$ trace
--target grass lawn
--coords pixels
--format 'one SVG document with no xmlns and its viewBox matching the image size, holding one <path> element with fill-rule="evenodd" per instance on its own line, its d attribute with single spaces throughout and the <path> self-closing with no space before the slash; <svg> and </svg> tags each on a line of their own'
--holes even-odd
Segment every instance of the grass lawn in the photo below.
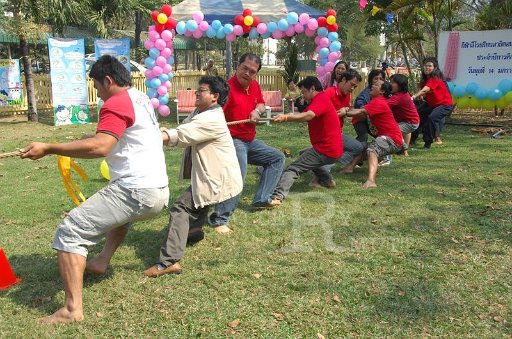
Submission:
<svg viewBox="0 0 512 339">
<path fill-rule="evenodd" d="M 447 126 L 443 145 L 434 145 L 430 151 L 412 150 L 409 158 L 395 156 L 392 165 L 378 170 L 378 189 L 364 191 L 360 186 L 366 177 L 366 166 L 349 176 L 334 172 L 338 187 L 333 190 L 310 189 L 307 184 L 312 175 L 307 174 L 298 180 L 282 206 L 273 210 L 252 212 L 249 207 L 258 177 L 254 167 L 250 167 L 241 203 L 230 224 L 236 233 L 222 237 L 207 227 L 205 240 L 187 249 L 183 260 L 184 274 L 153 279 L 143 277 L 141 272 L 155 262 L 168 219 L 167 211 L 156 219 L 136 224 L 115 256 L 105 278 L 85 278 L 84 301 L 85 322 L 65 326 L 39 326 L 35 319 L 51 313 L 63 304 L 64 295 L 57 266 L 56 252 L 50 248 L 54 232 L 64 213 L 73 207 L 59 176 L 54 155 L 34 162 L 15 158 L 0 159 L 0 243 L 22 283 L 0 294 L 0 337 L 190 337 L 194 336 L 217 337 L 232 335 L 243 338 L 392 337 L 444 336 L 449 337 L 512 337 L 512 177 L 511 136 L 495 139 L 470 132 L 470 127 Z M 25 146 L 30 141 L 63 141 L 95 131 L 95 125 L 54 127 L 11 119 L 0 120 L 0 153 Z M 290 148 L 294 156 L 309 143 L 306 127 L 298 124 L 258 126 L 258 137 L 271 145 Z M 79 185 L 87 197 L 106 184 L 99 171 L 100 160 L 76 160 L 89 176 L 87 183 Z M 177 181 L 182 150 L 166 149 L 172 201 L 188 184 Z M 90 250 L 93 255 L 102 249 L 100 244 Z"/>
</svg>

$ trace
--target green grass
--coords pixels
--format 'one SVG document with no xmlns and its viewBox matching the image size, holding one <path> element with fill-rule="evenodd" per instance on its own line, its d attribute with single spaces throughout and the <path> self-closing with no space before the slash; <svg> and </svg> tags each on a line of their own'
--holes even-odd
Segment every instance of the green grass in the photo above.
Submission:
<svg viewBox="0 0 512 339">
<path fill-rule="evenodd" d="M 230 224 L 236 232 L 230 236 L 220 236 L 207 227 L 205 240 L 186 249 L 183 275 L 146 279 L 140 273 L 155 262 L 168 219 L 167 211 L 156 219 L 136 224 L 114 257 L 108 273 L 104 278 L 85 278 L 85 321 L 79 324 L 45 327 L 37 324 L 36 319 L 54 312 L 63 302 L 64 294 L 51 241 L 62 214 L 74 206 L 64 190 L 56 165 L 56 157 L 50 156 L 35 162 L 13 158 L 0 159 L 0 243 L 22 283 L 0 294 L 0 337 L 190 337 L 194 336 L 221 337 L 233 334 L 238 337 L 279 338 L 291 337 L 316 338 L 318 332 L 327 338 L 350 337 L 414 337 L 427 336 L 466 337 L 510 337 L 512 333 L 512 252 L 511 137 L 493 139 L 475 134 L 466 129 L 447 126 L 444 145 L 434 145 L 431 151 L 412 150 L 409 158 L 395 156 L 392 166 L 379 169 L 378 189 L 365 191 L 360 187 L 366 176 L 366 166 L 348 177 L 335 170 L 336 190 L 311 190 L 307 185 L 311 176 L 306 174 L 296 182 L 289 197 L 280 208 L 252 213 L 249 207 L 257 180 L 255 168 L 250 167 L 241 203 Z M 31 140 L 60 141 L 94 131 L 96 125 L 55 127 L 3 119 L 0 123 L 0 153 L 26 145 Z M 258 137 L 271 145 L 290 148 L 295 157 L 300 149 L 309 146 L 306 127 L 297 124 L 258 126 Z M 79 187 L 88 197 L 107 183 L 99 173 L 100 160 L 77 160 L 90 179 Z M 177 181 L 181 150 L 166 150 L 172 201 L 188 185 Z M 92 255 L 99 252 L 101 244 L 91 249 Z M 229 324 L 237 319 L 241 322 L 231 329 Z"/>
</svg>

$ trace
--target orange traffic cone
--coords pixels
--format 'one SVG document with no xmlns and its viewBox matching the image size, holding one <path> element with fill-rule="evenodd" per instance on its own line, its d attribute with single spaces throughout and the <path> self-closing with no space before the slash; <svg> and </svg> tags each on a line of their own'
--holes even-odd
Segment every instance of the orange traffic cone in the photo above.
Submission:
<svg viewBox="0 0 512 339">
<path fill-rule="evenodd" d="M 10 287 L 18 283 L 23 279 L 17 278 L 11 268 L 7 258 L 4 253 L 3 249 L 0 247 L 0 290 L 6 290 Z"/>
</svg>

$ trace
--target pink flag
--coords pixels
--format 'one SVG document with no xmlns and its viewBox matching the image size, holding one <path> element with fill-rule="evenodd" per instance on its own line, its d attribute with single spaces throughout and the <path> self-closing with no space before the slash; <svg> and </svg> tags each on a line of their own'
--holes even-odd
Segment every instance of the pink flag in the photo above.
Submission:
<svg viewBox="0 0 512 339">
<path fill-rule="evenodd" d="M 360 0 L 360 5 L 359 3 L 360 10 L 363 10 L 366 6 L 368 2 L 367 0 Z"/>
</svg>

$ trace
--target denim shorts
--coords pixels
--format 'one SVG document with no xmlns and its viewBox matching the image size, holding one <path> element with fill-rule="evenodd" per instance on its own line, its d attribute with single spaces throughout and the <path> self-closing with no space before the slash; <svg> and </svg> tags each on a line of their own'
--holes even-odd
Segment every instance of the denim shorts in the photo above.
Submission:
<svg viewBox="0 0 512 339">
<path fill-rule="evenodd" d="M 368 143 L 367 152 L 374 152 L 379 158 L 390 154 L 396 153 L 400 151 L 401 147 L 397 146 L 392 139 L 386 136 L 378 136 L 376 139 Z"/>
<path fill-rule="evenodd" d="M 103 188 L 80 205 L 69 212 L 57 229 L 53 243 L 53 248 L 60 251 L 78 254 L 87 257 L 88 252 L 87 247 L 98 243 L 106 233 L 120 226 L 130 227 L 133 222 L 157 216 L 168 205 L 169 191 L 168 187 L 156 188 L 126 188 L 114 182 Z"/>
<path fill-rule="evenodd" d="M 413 124 L 405 122 L 399 122 L 398 124 L 400 129 L 402 133 L 406 134 L 414 132 L 417 128 L 418 128 L 419 124 Z"/>
</svg>

